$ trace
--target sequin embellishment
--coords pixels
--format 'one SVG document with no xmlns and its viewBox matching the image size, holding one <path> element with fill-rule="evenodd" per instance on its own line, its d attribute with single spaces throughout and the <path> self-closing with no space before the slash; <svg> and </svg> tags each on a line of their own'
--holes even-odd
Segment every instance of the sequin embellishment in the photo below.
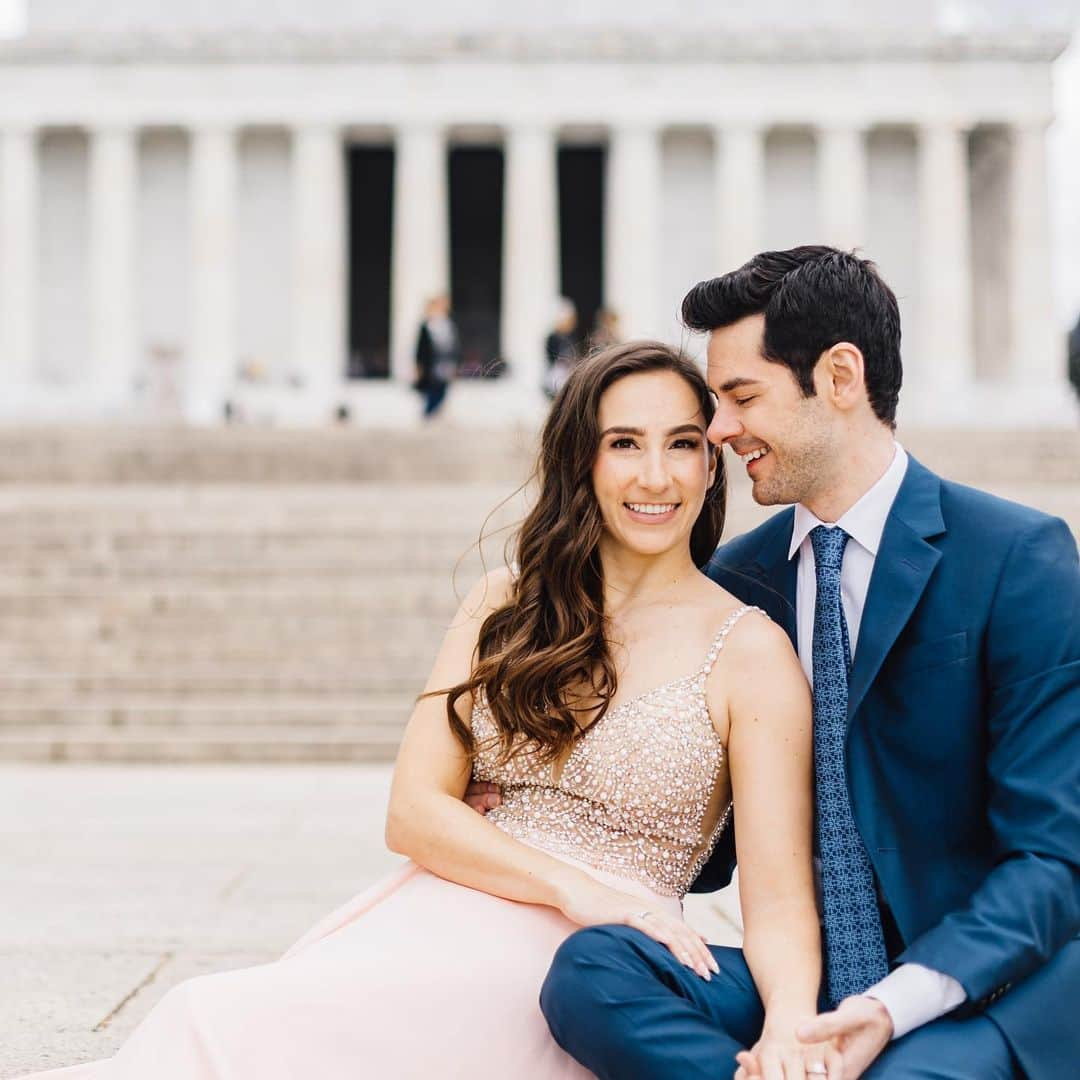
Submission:
<svg viewBox="0 0 1080 1080">
<path fill-rule="evenodd" d="M 756 608 L 746 605 L 730 615 L 714 639 L 701 668 L 617 705 L 583 732 L 556 779 L 549 765 L 541 765 L 525 744 L 503 765 L 498 764 L 497 735 L 490 709 L 479 694 L 472 716 L 472 729 L 479 747 L 472 779 L 500 784 L 503 792 L 501 806 L 487 814 L 487 820 L 517 838 L 548 851 L 642 883 L 661 894 L 682 897 L 704 865 L 731 816 L 731 800 L 707 835 L 704 821 L 726 763 L 725 751 L 711 723 L 705 693 L 707 678 L 731 629 L 744 614 Z"/>
</svg>

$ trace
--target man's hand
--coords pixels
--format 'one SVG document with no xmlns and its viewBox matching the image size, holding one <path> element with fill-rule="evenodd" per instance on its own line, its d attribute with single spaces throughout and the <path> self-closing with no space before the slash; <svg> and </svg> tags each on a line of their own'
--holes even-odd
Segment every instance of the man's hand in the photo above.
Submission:
<svg viewBox="0 0 1080 1080">
<path fill-rule="evenodd" d="M 843 1056 L 843 1080 L 857 1080 L 888 1045 L 893 1033 L 892 1019 L 884 1005 L 873 997 L 859 995 L 844 999 L 834 1011 L 822 1014 L 801 1026 L 796 1034 L 803 1043 L 833 1042 Z"/>
<path fill-rule="evenodd" d="M 501 804 L 501 788 L 495 784 L 484 782 L 471 782 L 467 788 L 464 797 L 466 804 L 479 813 L 484 816 L 488 811 L 497 807 Z"/>
</svg>

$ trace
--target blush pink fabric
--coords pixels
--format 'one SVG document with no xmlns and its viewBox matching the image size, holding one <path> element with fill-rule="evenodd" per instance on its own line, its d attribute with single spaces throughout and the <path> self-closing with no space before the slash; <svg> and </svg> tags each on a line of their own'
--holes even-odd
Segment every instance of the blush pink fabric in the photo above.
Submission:
<svg viewBox="0 0 1080 1080">
<path fill-rule="evenodd" d="M 28 1080 L 352 1080 L 363 1077 L 426 1080 L 487 1077 L 521 1080 L 582 1080 L 592 1075 L 563 1052 L 552 1039 L 538 1005 L 539 991 L 556 948 L 576 927 L 554 909 L 504 900 L 442 879 L 410 862 L 318 923 L 276 963 L 193 978 L 171 989 L 112 1059 L 36 1074 Z M 638 884 L 583 866 L 589 873 L 624 891 L 641 897 L 644 906 L 681 916 L 681 902 Z"/>
</svg>

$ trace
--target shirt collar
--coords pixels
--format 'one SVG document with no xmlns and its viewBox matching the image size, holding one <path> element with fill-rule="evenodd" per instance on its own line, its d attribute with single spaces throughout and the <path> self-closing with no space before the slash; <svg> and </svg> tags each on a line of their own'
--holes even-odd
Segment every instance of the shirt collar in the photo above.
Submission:
<svg viewBox="0 0 1080 1080">
<path fill-rule="evenodd" d="M 887 518 L 906 473 L 908 456 L 900 444 L 895 442 L 894 458 L 883 475 L 835 524 L 843 528 L 846 533 L 872 555 L 876 556 Z M 795 505 L 793 528 L 788 557 L 792 559 L 813 528 L 825 523 L 802 504 Z"/>
</svg>

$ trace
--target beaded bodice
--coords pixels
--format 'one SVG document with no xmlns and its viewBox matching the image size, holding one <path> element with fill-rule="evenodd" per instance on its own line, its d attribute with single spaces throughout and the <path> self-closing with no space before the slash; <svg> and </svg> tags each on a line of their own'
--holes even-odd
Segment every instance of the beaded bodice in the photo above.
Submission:
<svg viewBox="0 0 1080 1080">
<path fill-rule="evenodd" d="M 644 884 L 658 893 L 682 897 L 703 867 L 730 816 L 731 804 L 725 752 L 712 724 L 705 695 L 707 678 L 733 625 L 752 608 L 746 605 L 730 615 L 715 637 L 701 668 L 614 706 L 584 731 L 561 766 L 540 762 L 526 743 L 501 765 L 495 722 L 482 694 L 477 695 L 471 726 L 479 747 L 472 778 L 501 785 L 502 803 L 486 819 L 510 834 L 537 847 Z"/>
</svg>

